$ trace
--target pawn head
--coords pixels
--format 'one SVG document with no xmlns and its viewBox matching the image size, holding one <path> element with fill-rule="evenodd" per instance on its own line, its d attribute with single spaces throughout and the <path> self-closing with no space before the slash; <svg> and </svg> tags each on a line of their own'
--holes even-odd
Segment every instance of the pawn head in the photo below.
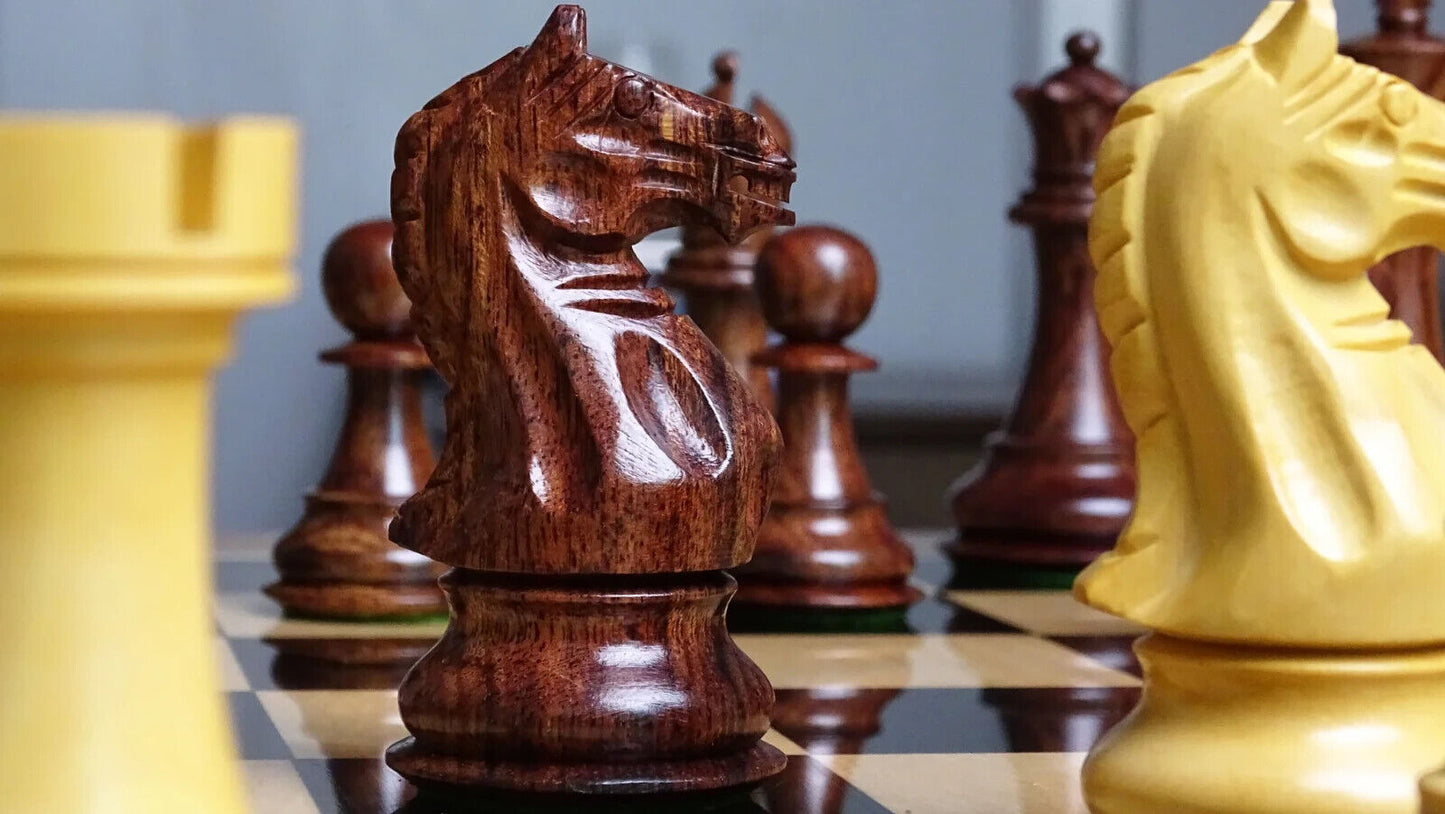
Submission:
<svg viewBox="0 0 1445 814">
<path fill-rule="evenodd" d="M 758 257 L 755 273 L 757 290 L 765 318 L 773 329 L 794 342 L 838 342 L 853 333 L 867 317 L 873 305 L 877 290 L 877 274 L 873 257 L 866 245 L 848 232 L 825 226 L 804 226 L 784 232 L 768 241 Z"/>
<path fill-rule="evenodd" d="M 322 262 L 322 288 L 330 310 L 339 322 L 360 339 L 393 339 L 411 335 L 410 302 L 400 285 L 393 267 L 391 255 L 393 226 L 390 220 L 373 220 L 357 223 L 340 232 L 327 247 Z"/>
</svg>

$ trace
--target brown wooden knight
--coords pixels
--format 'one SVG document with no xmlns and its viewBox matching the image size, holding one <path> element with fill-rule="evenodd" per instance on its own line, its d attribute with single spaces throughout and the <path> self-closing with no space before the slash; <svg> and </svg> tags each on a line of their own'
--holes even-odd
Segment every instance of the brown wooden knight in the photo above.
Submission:
<svg viewBox="0 0 1445 814">
<path fill-rule="evenodd" d="M 390 531 L 395 542 L 454 567 L 442 581 L 452 606 L 452 622 L 436 647 L 419 661 L 400 689 L 401 716 L 412 736 L 391 748 L 388 763 L 417 785 L 620 794 L 711 789 L 755 782 L 782 769 L 783 755 L 761 742 L 774 698 L 767 679 L 728 638 L 722 613 L 736 585 L 724 571 L 750 558 L 778 456 L 779 431 L 747 386 L 690 320 L 676 315 L 667 293 L 650 287 L 631 246 L 649 232 L 686 223 L 707 224 L 734 243 L 756 227 L 793 220 L 785 208 L 794 165 L 757 117 L 588 55 L 583 10 L 560 5 L 535 41 L 456 83 L 408 121 L 398 136 L 393 191 L 397 272 L 414 305 L 413 325 L 448 383 L 446 441 L 431 481 L 401 509 Z"/>
<path fill-rule="evenodd" d="M 670 257 L 665 271 L 658 280 L 684 295 L 687 313 L 748 382 L 762 404 L 772 410 L 775 397 L 767 368 L 753 362 L 753 356 L 766 346 L 768 332 L 754 286 L 754 266 L 760 249 L 774 230 L 765 227 L 757 230 L 736 245 L 731 245 L 715 230 L 703 224 L 681 229 L 682 248 Z M 733 105 L 738 61 L 735 53 L 725 52 L 713 59 L 714 85 L 705 91 L 707 96 Z M 791 133 L 777 112 L 762 97 L 752 96 L 748 108 L 765 123 L 771 135 L 785 152 L 792 153 Z"/>
</svg>

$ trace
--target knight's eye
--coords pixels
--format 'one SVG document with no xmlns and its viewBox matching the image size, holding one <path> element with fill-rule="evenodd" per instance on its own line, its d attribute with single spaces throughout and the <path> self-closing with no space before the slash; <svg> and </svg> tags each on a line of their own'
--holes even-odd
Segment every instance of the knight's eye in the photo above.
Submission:
<svg viewBox="0 0 1445 814">
<path fill-rule="evenodd" d="M 647 110 L 652 104 L 654 92 L 651 83 L 639 77 L 634 76 L 626 79 L 615 87 L 613 100 L 615 109 L 622 115 L 629 118 L 635 118 Z"/>
<path fill-rule="evenodd" d="M 1419 110 L 1419 95 L 1413 88 L 1402 83 L 1392 83 L 1384 91 L 1381 97 L 1381 107 L 1388 119 L 1397 126 L 1405 126 L 1414 120 Z"/>
</svg>

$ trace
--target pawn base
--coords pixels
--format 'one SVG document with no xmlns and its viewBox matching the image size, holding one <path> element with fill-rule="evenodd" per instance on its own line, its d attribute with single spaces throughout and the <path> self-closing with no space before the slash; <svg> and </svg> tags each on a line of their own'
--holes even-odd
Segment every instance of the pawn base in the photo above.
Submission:
<svg viewBox="0 0 1445 814">
<path fill-rule="evenodd" d="M 1085 796 L 1093 814 L 1304 814 L 1414 814 L 1418 811 L 1417 778 L 1438 766 L 1445 751 L 1445 648 L 1395 651 L 1304 651 L 1205 644 L 1152 634 L 1135 645 L 1146 675 L 1140 706 L 1096 745 L 1082 771 Z"/>
<path fill-rule="evenodd" d="M 781 608 L 823 610 L 875 610 L 906 607 L 922 598 L 922 592 L 902 580 L 885 582 L 851 584 L 768 581 L 745 577 L 732 604 L 736 608 Z"/>
<path fill-rule="evenodd" d="M 445 617 L 447 610 L 445 599 L 438 587 L 428 583 L 384 585 L 334 582 L 288 582 L 283 580 L 265 587 L 264 592 L 282 606 L 284 613 L 292 617 L 362 621 L 420 619 L 431 617 Z"/>
</svg>

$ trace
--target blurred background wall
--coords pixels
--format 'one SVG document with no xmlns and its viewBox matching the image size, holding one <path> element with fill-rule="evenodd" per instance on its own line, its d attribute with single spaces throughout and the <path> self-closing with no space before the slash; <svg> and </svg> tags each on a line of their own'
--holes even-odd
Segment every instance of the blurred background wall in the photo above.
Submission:
<svg viewBox="0 0 1445 814">
<path fill-rule="evenodd" d="M 1259 0 L 595 0 L 587 3 L 592 51 L 685 87 L 703 89 L 714 52 L 731 47 L 741 54 L 740 85 L 765 94 L 792 124 L 800 170 L 793 200 L 800 222 L 831 222 L 855 231 L 873 246 L 882 275 L 880 301 L 854 346 L 882 359 L 882 371 L 856 379 L 855 398 L 879 487 L 891 495 L 900 524 L 942 521 L 942 489 L 961 470 L 978 435 L 1007 409 L 1028 349 L 1034 281 L 1026 234 L 1008 224 L 1004 213 L 1028 182 L 1029 136 L 1008 92 L 1015 83 L 1036 80 L 1062 62 L 1062 40 L 1077 27 L 1095 28 L 1105 39 L 1104 64 L 1134 82 L 1148 81 L 1238 38 L 1265 3 Z M 305 129 L 300 295 L 289 307 L 255 315 L 242 326 L 238 357 L 219 382 L 216 431 L 216 521 L 221 531 L 274 530 L 290 525 L 325 464 L 341 414 L 342 373 L 316 364 L 315 353 L 344 339 L 324 308 L 317 277 L 318 259 L 329 237 L 349 222 L 386 213 L 392 142 L 404 117 L 452 82 L 533 38 L 554 0 L 0 0 L 0 104 L 10 108 L 161 109 L 189 118 L 258 111 L 293 116 Z M 1343 31 L 1361 34 L 1373 25 L 1370 0 L 1338 0 Z"/>
</svg>

